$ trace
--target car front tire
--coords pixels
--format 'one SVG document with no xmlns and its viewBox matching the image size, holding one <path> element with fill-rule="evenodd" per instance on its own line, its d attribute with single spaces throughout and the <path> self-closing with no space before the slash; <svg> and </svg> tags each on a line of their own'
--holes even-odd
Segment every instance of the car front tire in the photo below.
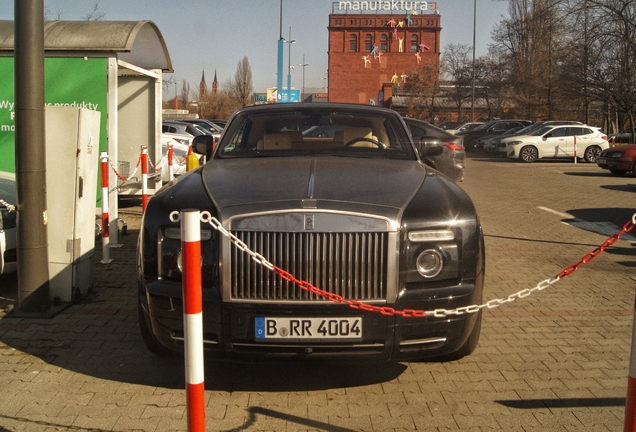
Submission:
<svg viewBox="0 0 636 432">
<path fill-rule="evenodd" d="M 588 146 L 585 151 L 584 153 L 584 157 L 587 163 L 596 163 L 597 159 L 601 152 L 601 150 L 599 146 L 594 145 L 592 146 Z"/>
<path fill-rule="evenodd" d="M 525 146 L 520 150 L 520 154 L 519 156 L 522 161 L 526 163 L 531 163 L 537 160 L 538 158 L 538 151 L 536 147 L 532 146 Z"/>
</svg>

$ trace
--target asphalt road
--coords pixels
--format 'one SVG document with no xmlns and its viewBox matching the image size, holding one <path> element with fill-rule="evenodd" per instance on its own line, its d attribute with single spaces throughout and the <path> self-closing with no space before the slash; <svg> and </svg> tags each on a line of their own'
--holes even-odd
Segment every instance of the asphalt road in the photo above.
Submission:
<svg viewBox="0 0 636 432">
<path fill-rule="evenodd" d="M 206 364 L 206 422 L 209 431 L 458 431 L 616 431 L 622 429 L 633 322 L 636 255 L 636 233 L 624 236 L 598 256 L 548 288 L 484 313 L 481 341 L 475 353 L 459 361 L 444 363 L 398 363 L 378 365 L 268 365 Z M 0 314 L 0 431 L 162 431 L 187 430 L 182 359 L 158 359 L 144 348 L 138 331 L 135 304 L 134 250 L 139 224 L 139 209 L 133 201 L 121 209 L 131 234 L 121 239 L 125 246 L 111 251 L 112 264 L 102 265 L 99 246 L 95 252 L 95 287 L 86 298 L 48 319 L 15 318 L 9 312 Z M 554 161 L 524 164 L 501 159 L 469 155 L 463 188 L 473 197 L 486 235 L 486 300 L 498 299 L 535 286 L 581 260 L 624 226 L 636 211 L 636 178 L 617 178 L 591 164 Z M 16 304 L 15 276 L 0 278 L 0 309 Z"/>
</svg>

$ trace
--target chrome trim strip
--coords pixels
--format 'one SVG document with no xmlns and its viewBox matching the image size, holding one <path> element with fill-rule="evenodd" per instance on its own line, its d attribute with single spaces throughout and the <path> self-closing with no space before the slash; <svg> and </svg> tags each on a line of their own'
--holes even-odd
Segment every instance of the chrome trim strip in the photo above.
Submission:
<svg viewBox="0 0 636 432">
<path fill-rule="evenodd" d="M 428 344 L 433 343 L 444 342 L 448 339 L 445 337 L 435 337 L 433 338 L 418 339 L 410 340 L 400 341 L 399 345 L 402 346 L 408 346 L 417 345 Z"/>
<path fill-rule="evenodd" d="M 336 345 L 324 345 L 317 342 L 310 342 L 303 344 L 281 344 L 259 343 L 232 342 L 232 346 L 255 347 L 278 348 L 365 348 L 384 347 L 385 345 L 380 343 L 368 344 L 359 344 L 351 343 Z"/>
<path fill-rule="evenodd" d="M 180 337 L 176 336 L 172 333 L 170 335 L 171 339 L 181 341 L 183 342 L 184 341 L 184 337 Z M 214 345 L 218 345 L 218 342 L 216 341 L 208 340 L 204 339 L 203 342 L 205 344 Z"/>
</svg>

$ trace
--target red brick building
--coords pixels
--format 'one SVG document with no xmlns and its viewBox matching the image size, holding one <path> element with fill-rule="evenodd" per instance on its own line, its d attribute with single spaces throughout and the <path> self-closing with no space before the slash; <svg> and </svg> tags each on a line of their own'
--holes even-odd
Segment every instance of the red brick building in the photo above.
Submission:
<svg viewBox="0 0 636 432">
<path fill-rule="evenodd" d="M 405 11 L 392 11 L 382 15 L 380 10 L 346 10 L 341 13 L 332 13 L 329 18 L 328 83 L 329 101 L 381 105 L 390 106 L 393 88 L 404 85 L 408 79 L 408 71 L 414 68 L 421 68 L 430 62 L 434 65 L 435 70 L 439 71 L 440 42 L 440 14 L 421 12 L 415 14 Z M 349 3 L 370 4 L 375 2 L 338 2 Z M 426 2 L 403 2 L 412 4 Z"/>
</svg>

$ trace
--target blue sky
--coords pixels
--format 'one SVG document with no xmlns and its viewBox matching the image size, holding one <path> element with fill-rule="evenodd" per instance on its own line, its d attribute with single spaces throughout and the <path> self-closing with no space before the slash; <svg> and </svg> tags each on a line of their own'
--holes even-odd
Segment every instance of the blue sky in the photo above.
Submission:
<svg viewBox="0 0 636 432">
<path fill-rule="evenodd" d="M 98 12 L 104 14 L 103 20 L 151 20 L 155 22 L 166 41 L 175 72 L 164 77 L 176 79 L 179 93 L 183 79 L 189 82 L 192 88 L 198 88 L 203 69 L 209 89 L 216 71 L 220 84 L 233 77 L 239 60 L 247 56 L 253 73 L 254 91 L 265 92 L 267 88 L 276 86 L 277 43 L 280 33 L 280 0 L 100 0 Z M 328 61 L 328 17 L 332 10 L 332 0 L 283 0 L 282 36 L 288 40 L 291 26 L 291 37 L 297 41 L 291 45 L 291 66 L 301 63 L 305 54 L 305 87 L 323 88 Z M 472 45 L 473 29 L 473 0 L 437 0 L 437 7 L 441 16 L 441 47 L 454 43 Z M 486 53 L 493 27 L 507 14 L 508 3 L 504 1 L 477 0 L 476 52 L 478 56 Z M 93 10 L 94 0 L 43 0 L 50 17 L 68 20 L 81 19 Z M 0 19 L 14 20 L 14 1 L 3 0 L 4 5 L 0 10 Z M 297 66 L 292 72 L 292 87 L 302 88 L 302 67 Z M 285 43 L 284 64 L 285 84 L 289 54 Z M 174 97 L 174 84 L 163 98 Z"/>
</svg>

